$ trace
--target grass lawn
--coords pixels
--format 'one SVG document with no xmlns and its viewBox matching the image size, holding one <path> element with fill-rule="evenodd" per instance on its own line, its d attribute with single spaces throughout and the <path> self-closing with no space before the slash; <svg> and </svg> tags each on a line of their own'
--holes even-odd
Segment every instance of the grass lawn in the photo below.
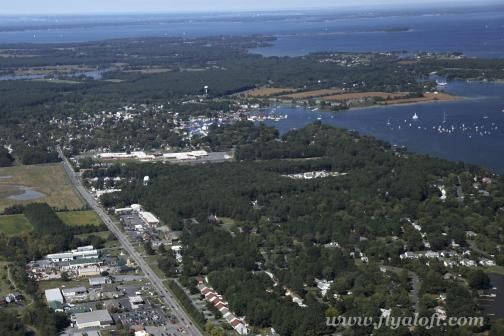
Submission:
<svg viewBox="0 0 504 336">
<path fill-rule="evenodd" d="M 10 236 L 24 233 L 32 230 L 32 226 L 27 219 L 22 213 L 18 215 L 4 215 L 0 216 L 0 233 Z"/>
<path fill-rule="evenodd" d="M 166 274 L 158 267 L 158 259 L 161 257 L 157 255 L 153 255 L 155 256 L 145 256 L 144 259 L 154 272 L 162 279 L 166 278 Z"/>
<path fill-rule="evenodd" d="M 83 207 L 83 203 L 73 188 L 67 177 L 62 165 L 58 163 L 56 164 L 33 165 L 25 166 L 17 166 L 0 168 L 0 174 L 3 178 L 0 179 L 0 212 L 9 206 L 16 204 L 26 204 L 36 202 L 45 202 L 54 207 L 58 208 L 79 209 Z M 12 196 L 17 196 L 24 192 L 18 187 L 26 187 L 31 188 L 35 191 L 44 194 L 40 197 L 29 200 L 18 200 L 8 199 Z"/>
<path fill-rule="evenodd" d="M 98 236 L 104 239 L 107 239 L 111 233 L 110 231 L 98 231 L 100 232 L 95 232 L 82 234 L 74 236 L 77 238 L 84 239 L 91 235 Z"/>
<path fill-rule="evenodd" d="M 234 227 L 236 223 L 234 219 L 226 217 L 221 217 L 223 218 L 220 218 L 222 222 L 221 227 L 222 227 L 228 231 L 231 232 L 232 228 Z"/>
<path fill-rule="evenodd" d="M 497 265 L 495 266 L 487 267 L 482 269 L 487 273 L 495 273 L 500 275 L 504 275 L 504 267 L 502 266 Z"/>
<path fill-rule="evenodd" d="M 34 79 L 31 81 L 38 82 L 46 82 L 58 84 L 80 84 L 80 82 L 78 81 L 65 80 L 51 79 L 46 79 L 43 78 L 39 79 Z"/>
<path fill-rule="evenodd" d="M 10 293 L 12 293 L 13 289 L 11 288 L 11 284 L 8 279 L 6 267 L 8 263 L 6 262 L 0 262 L 0 294 L 1 296 L 5 296 Z"/>
<path fill-rule="evenodd" d="M 112 233 L 109 231 L 98 231 L 100 232 L 95 232 L 77 235 L 75 237 L 80 239 L 84 239 L 90 236 L 90 235 L 94 235 L 100 237 L 107 241 L 103 244 L 105 249 L 110 249 L 110 250 L 106 252 L 112 255 L 119 255 L 121 249 L 120 248 L 120 244 L 118 240 L 113 240 L 109 241 L 108 239 L 109 237 Z"/>
<path fill-rule="evenodd" d="M 42 293 L 47 289 L 63 287 L 64 288 L 70 288 L 83 286 L 84 287 L 89 287 L 89 282 L 88 278 L 81 278 L 77 280 L 68 281 L 68 282 L 61 280 L 54 280 L 40 281 L 38 282 L 39 292 Z"/>
<path fill-rule="evenodd" d="M 67 212 L 58 212 L 57 215 L 66 225 L 71 226 L 76 226 L 91 225 L 98 226 L 102 224 L 102 222 L 98 216 L 94 211 L 71 211 Z"/>
</svg>

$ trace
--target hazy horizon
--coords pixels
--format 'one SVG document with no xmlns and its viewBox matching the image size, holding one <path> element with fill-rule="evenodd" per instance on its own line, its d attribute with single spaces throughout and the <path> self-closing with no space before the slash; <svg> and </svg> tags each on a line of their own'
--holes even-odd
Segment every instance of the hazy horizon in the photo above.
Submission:
<svg viewBox="0 0 504 336">
<path fill-rule="evenodd" d="M 378 8 L 385 9 L 391 7 L 395 9 L 417 7 L 439 7 L 478 6 L 492 4 L 497 4 L 501 2 L 494 0 L 484 0 L 476 4 L 471 0 L 445 0 L 441 1 L 431 0 L 413 0 L 405 4 L 403 0 L 354 0 L 350 2 L 336 2 L 329 0 L 314 0 L 309 2 L 305 0 L 275 1 L 258 0 L 251 4 L 243 4 L 228 0 L 221 0 L 210 3 L 202 0 L 190 0 L 174 3 L 161 0 L 145 0 L 140 3 L 134 0 L 118 1 L 82 0 L 75 0 L 70 3 L 65 0 L 50 0 L 42 3 L 38 0 L 25 0 L 14 3 L 10 2 L 4 5 L 4 9 L 0 15 L 6 16 L 25 15 L 33 16 L 42 15 L 82 15 L 105 14 L 149 14 L 188 13 L 200 13 L 262 11 L 332 9 L 356 9 L 369 10 Z"/>
</svg>

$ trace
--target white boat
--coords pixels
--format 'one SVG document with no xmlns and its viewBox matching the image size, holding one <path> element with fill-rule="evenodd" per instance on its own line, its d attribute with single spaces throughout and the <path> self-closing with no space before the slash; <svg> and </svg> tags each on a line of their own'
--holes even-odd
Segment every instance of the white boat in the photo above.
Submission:
<svg viewBox="0 0 504 336">
<path fill-rule="evenodd" d="M 438 86 L 446 86 L 448 83 L 445 81 L 437 80 L 436 83 Z"/>
<path fill-rule="evenodd" d="M 415 113 L 412 118 L 414 120 L 418 120 L 419 118 L 419 116 Z"/>
</svg>

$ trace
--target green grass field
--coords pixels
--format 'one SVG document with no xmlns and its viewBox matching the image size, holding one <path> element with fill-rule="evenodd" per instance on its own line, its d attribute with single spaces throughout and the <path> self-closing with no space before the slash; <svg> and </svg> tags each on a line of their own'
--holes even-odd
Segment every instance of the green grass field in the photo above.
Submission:
<svg viewBox="0 0 504 336">
<path fill-rule="evenodd" d="M 0 233 L 10 236 L 24 233 L 32 230 L 32 226 L 24 215 L 20 214 L 21 215 L 4 215 L 0 216 Z"/>
<path fill-rule="evenodd" d="M 69 212 L 58 212 L 57 215 L 66 225 L 71 226 L 76 226 L 91 225 L 98 226 L 102 224 L 102 222 L 98 216 L 94 211 L 73 211 Z"/>
<path fill-rule="evenodd" d="M 38 284 L 39 289 L 40 293 L 45 293 L 43 292 L 47 289 L 62 287 L 65 288 L 80 287 L 78 286 L 88 287 L 89 285 L 89 280 L 86 278 L 79 278 L 81 279 L 73 280 L 68 282 L 61 280 L 53 280 L 39 281 Z"/>
<path fill-rule="evenodd" d="M 13 289 L 9 280 L 8 279 L 6 266 L 9 264 L 5 262 L 0 262 L 0 294 L 1 296 L 5 296 L 12 292 L 14 290 Z"/>
<path fill-rule="evenodd" d="M 51 206 L 56 208 L 81 209 L 83 204 L 67 177 L 62 165 L 60 164 L 46 164 L 42 165 L 17 166 L 0 168 L 0 174 L 3 178 L 0 179 L 0 213 L 7 207 L 16 204 L 26 204 L 36 202 L 46 202 Z M 13 200 L 8 197 L 18 195 L 23 192 L 18 187 L 26 187 L 33 188 L 33 190 L 45 194 L 43 197 L 31 200 Z"/>
<path fill-rule="evenodd" d="M 0 233 L 10 236 L 21 234 L 32 230 L 32 226 L 23 214 L 17 215 L 0 215 Z M 94 211 L 72 211 L 70 212 L 58 212 L 57 215 L 67 226 L 75 226 L 90 225 L 99 226 L 102 222 Z"/>
</svg>

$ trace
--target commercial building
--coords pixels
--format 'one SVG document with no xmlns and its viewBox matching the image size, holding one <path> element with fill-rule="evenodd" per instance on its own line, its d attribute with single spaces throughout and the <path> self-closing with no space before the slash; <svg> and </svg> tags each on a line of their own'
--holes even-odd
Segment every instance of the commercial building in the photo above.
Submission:
<svg viewBox="0 0 504 336">
<path fill-rule="evenodd" d="M 94 278 L 89 278 L 89 284 L 94 287 L 99 286 L 106 284 L 111 284 L 112 282 L 112 280 L 108 277 L 92 277 Z"/>
<path fill-rule="evenodd" d="M 149 212 L 144 211 L 140 211 L 139 214 L 140 218 L 147 224 L 151 226 L 155 226 L 159 225 L 160 221 L 158 220 L 156 216 Z"/>
<path fill-rule="evenodd" d="M 132 309 L 138 309 L 140 306 L 145 304 L 145 302 L 143 298 L 141 296 L 137 295 L 138 296 L 133 296 L 128 298 Z"/>
<path fill-rule="evenodd" d="M 177 153 L 167 153 L 163 154 L 163 158 L 166 159 L 176 160 L 183 161 L 192 160 L 196 160 L 200 158 L 208 156 L 207 152 L 203 150 L 198 150 L 200 151 L 183 152 Z"/>
<path fill-rule="evenodd" d="M 86 288 L 84 287 L 77 287 L 73 288 L 65 288 L 61 290 L 62 293 L 64 297 L 67 302 L 75 302 L 86 301 L 88 298 L 88 293 Z"/>
<path fill-rule="evenodd" d="M 113 324 L 113 320 L 107 310 L 97 310 L 92 312 L 82 313 L 78 313 L 74 315 L 75 322 L 75 326 L 79 329 L 92 328 L 99 327 L 101 328 L 109 326 Z"/>
<path fill-rule="evenodd" d="M 60 262 L 76 260 L 81 259 L 85 259 L 98 258 L 98 251 L 91 245 L 87 246 L 79 247 L 77 249 L 66 252 L 60 253 L 50 254 L 45 257 L 53 262 Z"/>
<path fill-rule="evenodd" d="M 95 265 L 91 265 L 91 266 L 84 267 L 82 268 L 78 268 L 77 271 L 79 277 L 85 277 L 96 276 L 101 274 L 103 270 L 100 266 Z"/>
<path fill-rule="evenodd" d="M 154 155 L 145 154 L 147 153 L 140 151 L 133 151 L 135 152 L 128 153 L 124 152 L 112 153 L 101 153 L 96 155 L 96 157 L 100 159 L 111 160 L 131 159 L 144 160 L 151 160 L 156 159 Z"/>
<path fill-rule="evenodd" d="M 133 210 L 134 209 L 130 207 L 127 207 L 123 208 L 118 208 L 114 210 L 114 213 L 117 215 L 123 215 L 130 214 Z"/>
<path fill-rule="evenodd" d="M 52 289 L 46 289 L 45 292 L 45 296 L 46 300 L 48 303 L 55 302 L 64 303 L 64 299 L 60 289 L 58 288 L 54 288 Z"/>
</svg>

